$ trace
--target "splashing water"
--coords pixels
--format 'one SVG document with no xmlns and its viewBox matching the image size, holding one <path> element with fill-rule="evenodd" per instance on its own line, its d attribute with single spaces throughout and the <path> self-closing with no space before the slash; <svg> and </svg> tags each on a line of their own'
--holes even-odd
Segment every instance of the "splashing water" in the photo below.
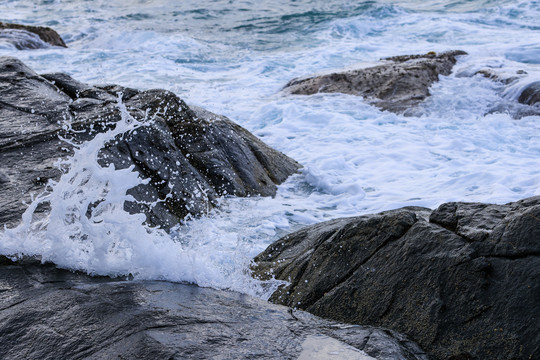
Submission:
<svg viewBox="0 0 540 360">
<path fill-rule="evenodd" d="M 103 167 L 98 162 L 99 151 L 109 142 L 120 136 L 134 131 L 139 127 L 152 125 L 152 119 L 136 120 L 130 115 L 122 102 L 120 93 L 118 101 L 121 119 L 111 131 L 97 134 L 93 140 L 78 145 L 71 143 L 75 148 L 73 156 L 56 163 L 65 172 L 57 182 L 50 180 L 45 191 L 36 197 L 23 215 L 22 223 L 14 229 L 5 229 L 0 235 L 0 253 L 9 254 L 15 258 L 26 256 L 39 256 L 43 262 L 52 262 L 61 267 L 83 271 L 93 275 L 123 276 L 128 275 L 136 279 L 161 279 L 190 282 L 203 286 L 232 289 L 263 297 L 270 294 L 278 283 L 256 281 L 250 277 L 248 271 L 249 259 L 223 250 L 220 256 L 214 251 L 205 251 L 205 246 L 216 246 L 197 242 L 202 226 L 208 234 L 207 224 L 203 221 L 187 226 L 188 232 L 185 236 L 179 227 L 170 235 L 162 230 L 149 227 L 143 224 L 146 218 L 144 214 L 130 214 L 124 210 L 124 201 L 134 201 L 133 197 L 127 194 L 128 190 L 142 183 L 147 183 L 149 179 L 141 179 L 133 166 L 117 170 L 113 164 Z M 44 218 L 35 215 L 38 207 L 46 203 L 50 204 L 50 215 Z"/>
<path fill-rule="evenodd" d="M 139 1 L 11 0 L 0 3 L 0 21 L 52 26 L 70 47 L 23 51 L 0 45 L 0 55 L 16 56 L 38 72 L 66 72 L 77 80 L 90 83 L 114 83 L 139 89 L 162 88 L 172 91 L 188 103 L 227 116 L 304 166 L 303 172 L 288 179 L 273 198 L 223 198 L 220 208 L 199 219 L 187 221 L 170 234 L 142 226 L 142 216 L 125 214 L 121 205 L 127 200 L 126 189 L 142 181 L 131 169 L 100 168 L 94 160 L 101 141 L 110 141 L 114 134 L 110 133 L 78 148 L 75 156 L 68 161 L 69 172 L 31 205 L 34 210 L 40 201 L 54 203 L 55 215 L 40 221 L 31 208 L 24 217 L 26 226 L 0 235 L 0 253 L 37 254 L 62 266 L 103 275 L 133 275 L 137 278 L 195 282 L 200 285 L 234 289 L 251 293 L 262 287 L 246 274 L 250 259 L 279 237 L 302 226 L 338 217 L 360 215 L 411 205 L 433 208 L 446 201 L 472 201 L 503 203 L 540 194 L 540 124 L 538 115 L 515 120 L 509 114 L 490 112 L 495 107 L 515 102 L 525 84 L 540 80 L 538 25 L 540 2 L 500 0 L 439 0 L 432 2 L 413 0 L 346 2 L 342 0 L 277 0 L 271 3 L 219 0 L 213 2 L 150 0 Z M 354 96 L 338 94 L 319 94 L 308 97 L 283 95 L 280 90 L 291 78 L 368 65 L 388 56 L 460 49 L 471 54 L 460 58 L 451 75 L 442 77 L 430 90 L 431 95 L 420 107 L 418 116 L 406 117 L 378 110 Z M 505 86 L 475 73 L 486 68 L 504 77 L 518 77 L 517 81 Z M 123 125 L 125 132 L 143 125 L 134 121 Z M 80 194 L 76 183 L 83 184 L 84 193 Z M 89 218 L 86 214 L 89 203 L 93 210 Z"/>
</svg>

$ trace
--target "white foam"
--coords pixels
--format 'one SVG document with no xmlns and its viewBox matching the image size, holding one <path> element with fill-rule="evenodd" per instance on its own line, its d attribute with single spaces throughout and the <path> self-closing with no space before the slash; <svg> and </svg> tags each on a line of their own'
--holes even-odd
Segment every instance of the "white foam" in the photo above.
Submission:
<svg viewBox="0 0 540 360">
<path fill-rule="evenodd" d="M 132 276 L 136 279 L 163 279 L 196 283 L 200 285 L 237 290 L 262 296 L 277 284 L 256 282 L 250 278 L 247 269 L 250 259 L 236 255 L 234 249 L 239 247 L 241 240 L 232 235 L 220 240 L 228 245 L 220 247 L 213 241 L 200 242 L 204 239 L 214 239 L 221 234 L 212 233 L 212 221 L 208 218 L 187 225 L 173 237 L 160 229 L 152 229 L 144 225 L 145 216 L 141 214 L 130 214 L 124 211 L 124 201 L 135 200 L 127 194 L 128 190 L 144 182 L 131 167 L 124 169 L 115 169 L 114 164 L 104 168 L 98 164 L 98 153 L 107 142 L 112 141 L 119 135 L 134 131 L 138 127 L 151 125 L 151 120 L 138 121 L 132 118 L 119 100 L 122 117 L 113 130 L 99 134 L 92 140 L 76 147 L 73 156 L 63 161 L 60 166 L 67 169 L 58 182 L 49 182 L 47 191 L 36 198 L 23 216 L 23 223 L 15 229 L 5 229 L 0 235 L 0 253 L 15 257 L 30 256 L 40 256 L 43 262 L 50 261 L 61 267 L 83 271 L 93 275 Z M 51 209 L 50 215 L 43 219 L 33 216 L 39 204 L 49 202 Z"/>
</svg>

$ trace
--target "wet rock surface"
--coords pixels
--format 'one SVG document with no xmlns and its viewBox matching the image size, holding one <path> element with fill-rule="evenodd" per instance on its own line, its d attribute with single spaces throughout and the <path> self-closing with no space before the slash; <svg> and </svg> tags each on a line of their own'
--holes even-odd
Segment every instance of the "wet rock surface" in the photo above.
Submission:
<svg viewBox="0 0 540 360">
<path fill-rule="evenodd" d="M 399 56 L 387 58 L 382 64 L 373 67 L 292 80 L 283 89 L 290 94 L 309 95 L 317 93 L 341 93 L 362 96 L 365 100 L 381 109 L 397 113 L 403 113 L 422 102 L 429 95 L 429 87 L 438 80 L 439 75 L 449 75 L 457 60 L 456 56 L 467 54 L 462 51 L 453 51 L 438 54 L 432 53 L 421 55 Z"/>
<path fill-rule="evenodd" d="M 540 196 L 504 205 L 473 203 L 446 203 L 433 211 L 422 208 L 405 208 L 373 215 L 334 220 L 308 227 L 275 242 L 256 258 L 255 274 L 263 278 L 271 275 L 291 283 L 272 294 L 271 301 L 305 310 L 319 316 L 347 323 L 386 327 L 405 334 L 415 341 L 434 359 L 540 359 Z"/>
<path fill-rule="evenodd" d="M 519 103 L 532 106 L 535 105 L 539 105 L 540 101 L 540 81 L 536 81 L 536 82 L 531 83 L 526 86 L 521 93 L 518 99 Z"/>
<path fill-rule="evenodd" d="M 44 48 L 51 46 L 67 47 L 64 41 L 56 31 L 48 27 L 34 26 L 9 23 L 0 22 L 0 42 L 6 42 L 12 44 L 15 48 L 20 50 Z"/>
<path fill-rule="evenodd" d="M 351 359 L 366 359 L 393 360 L 398 359 L 423 360 L 427 358 L 417 345 L 395 332 L 379 328 L 344 325 L 324 320 L 302 311 L 289 312 L 286 308 L 238 293 L 202 288 L 192 285 L 153 281 L 126 281 L 101 277 L 94 278 L 83 274 L 57 269 L 53 265 L 30 262 L 11 263 L 8 259 L 0 257 L 0 341 L 2 345 L 1 359 L 23 358 L 28 359 L 212 359 L 297 359 L 300 354 L 309 358 L 326 354 L 314 353 L 311 344 L 329 340 L 339 341 L 341 351 L 348 350 Z"/>
<path fill-rule="evenodd" d="M 16 226 L 27 205 L 22 201 L 30 202 L 31 195 L 41 192 L 49 179 L 58 179 L 61 173 L 55 164 L 56 160 L 72 153 L 72 145 L 58 138 L 65 137 L 76 143 L 91 139 L 97 134 L 113 127 L 122 118 L 117 101 L 120 92 L 124 104 L 133 118 L 148 124 L 107 144 L 100 153 L 99 162 L 103 167 L 113 163 L 117 170 L 133 166 L 143 179 L 150 179 L 149 184 L 142 184 L 129 191 L 136 201 L 126 202 L 125 208 L 133 213 L 145 213 L 149 224 L 168 229 L 189 214 L 197 216 L 205 213 L 215 205 L 217 198 L 224 195 L 247 196 L 261 195 L 268 196 L 275 194 L 276 186 L 298 170 L 300 165 L 283 154 L 267 146 L 247 131 L 226 118 L 198 108 L 191 108 L 173 93 L 163 90 L 140 91 L 115 85 L 95 86 L 81 83 L 62 73 L 39 75 L 15 58 L 1 57 L 0 62 L 0 200 L 0 225 Z M 45 204 L 38 211 L 48 211 Z"/>
<path fill-rule="evenodd" d="M 468 77 L 476 75 L 480 75 L 502 85 L 499 91 L 501 98 L 501 102 L 490 108 L 487 114 L 498 113 L 503 113 L 508 114 L 517 120 L 529 116 L 540 116 L 540 81 L 528 82 L 528 73 L 523 70 L 518 70 L 512 73 L 504 72 L 488 67 L 472 73 L 466 70 L 455 75 L 458 77 Z"/>
</svg>

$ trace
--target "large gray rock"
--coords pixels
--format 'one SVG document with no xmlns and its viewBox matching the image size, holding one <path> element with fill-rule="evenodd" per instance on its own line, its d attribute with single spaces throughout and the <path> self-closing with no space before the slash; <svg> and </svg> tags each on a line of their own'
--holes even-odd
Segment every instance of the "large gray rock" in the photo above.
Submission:
<svg viewBox="0 0 540 360">
<path fill-rule="evenodd" d="M 119 170 L 133 165 L 142 178 L 150 179 L 149 184 L 137 186 L 129 191 L 136 201 L 124 204 L 127 211 L 147 214 L 147 224 L 168 229 L 189 214 L 197 216 L 205 213 L 215 205 L 218 197 L 225 195 L 244 196 L 274 196 L 278 184 L 297 171 L 300 165 L 283 154 L 267 146 L 247 131 L 226 118 L 198 108 L 190 108 L 173 93 L 163 90 L 140 91 L 115 85 L 96 87 L 78 82 L 63 73 L 39 75 L 15 58 L 1 57 L 0 62 L 0 184 L 0 225 L 16 226 L 30 199 L 30 195 L 41 192 L 48 179 L 57 179 L 61 171 L 53 164 L 56 160 L 71 153 L 71 145 L 59 139 L 59 135 L 70 138 L 75 142 L 90 140 L 98 133 L 112 128 L 122 118 L 117 103 L 118 93 L 122 93 L 122 101 L 135 119 L 151 121 L 151 125 L 139 127 L 137 131 L 119 136 L 100 151 L 99 161 L 104 167 L 112 163 Z M 37 211 L 47 211 L 46 203 Z"/>
<path fill-rule="evenodd" d="M 383 326 L 410 336 L 434 359 L 540 359 L 540 196 L 504 205 L 493 205 L 477 203 L 446 203 L 434 211 L 421 208 L 405 208 L 373 215 L 334 220 L 309 227 L 278 240 L 256 258 L 255 274 L 262 278 L 273 276 L 291 283 L 272 294 L 271 301 L 305 310 L 319 316 L 349 323 L 376 326 Z"/>
<path fill-rule="evenodd" d="M 13 45 L 17 49 L 21 50 L 26 49 L 35 49 L 49 47 L 50 45 L 62 47 L 67 47 L 64 41 L 56 31 L 48 27 L 34 26 L 0 22 L 0 42 L 7 42 Z"/>
<path fill-rule="evenodd" d="M 0 268 L 0 359 L 237 359 L 297 359 L 301 354 L 303 358 L 329 358 L 370 360 L 427 360 L 426 355 L 413 343 L 395 332 L 379 328 L 344 325 L 327 321 L 301 311 L 291 312 L 286 308 L 238 293 L 221 291 L 183 284 L 153 281 L 124 281 L 120 279 L 98 278 L 55 268 L 51 264 L 27 263 L 14 264 L 4 258 Z"/>
<path fill-rule="evenodd" d="M 284 90 L 292 94 L 309 95 L 317 93 L 341 93 L 362 96 L 370 103 L 384 110 L 401 113 L 422 102 L 429 94 L 429 88 L 434 82 L 438 81 L 439 75 L 449 75 L 456 62 L 456 56 L 467 54 L 462 51 L 452 51 L 439 54 L 430 53 L 423 55 L 399 56 L 387 58 L 381 65 L 355 70 L 292 80 L 285 86 Z"/>
</svg>

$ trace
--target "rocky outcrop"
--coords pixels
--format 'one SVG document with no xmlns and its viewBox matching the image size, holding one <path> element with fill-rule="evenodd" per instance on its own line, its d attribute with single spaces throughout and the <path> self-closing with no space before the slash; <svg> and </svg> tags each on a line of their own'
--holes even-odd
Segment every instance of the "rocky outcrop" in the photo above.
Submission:
<svg viewBox="0 0 540 360">
<path fill-rule="evenodd" d="M 422 55 L 400 56 L 386 58 L 382 64 L 362 69 L 292 80 L 285 86 L 284 90 L 292 94 L 309 95 L 317 93 L 341 93 L 362 96 L 367 101 L 383 110 L 401 113 L 417 105 L 429 96 L 429 87 L 438 80 L 439 75 L 449 75 L 456 62 L 456 56 L 467 54 L 462 51 L 453 51 L 438 54 L 432 53 Z"/>
<path fill-rule="evenodd" d="M 507 85 L 511 84 L 519 80 L 519 79 L 527 74 L 525 71 L 521 70 L 516 71 L 515 74 L 510 74 L 500 73 L 495 70 L 491 68 L 485 68 L 474 72 L 474 75 L 480 75 L 493 81 L 498 82 L 502 84 Z M 464 71 L 456 75 L 458 77 L 462 77 L 469 76 L 467 71 Z"/>
<path fill-rule="evenodd" d="M 532 106 L 540 103 L 540 81 L 536 81 L 536 82 L 531 83 L 526 86 L 521 93 L 518 99 L 519 103 Z"/>
<path fill-rule="evenodd" d="M 504 205 L 493 205 L 477 203 L 445 203 L 434 211 L 422 208 L 406 208 L 365 216 L 334 220 L 309 227 L 280 239 L 256 257 L 255 274 L 263 278 L 273 276 L 291 283 L 272 294 L 271 301 L 305 310 L 320 316 L 348 323 L 386 327 L 410 336 L 434 359 L 540 359 L 540 196 Z"/>
<path fill-rule="evenodd" d="M 56 160 L 71 153 L 72 146 L 58 137 L 68 137 L 75 142 L 90 140 L 97 134 L 113 127 L 122 117 L 117 103 L 119 92 L 131 116 L 149 124 L 122 136 L 107 144 L 100 152 L 99 163 L 104 166 L 114 164 L 117 170 L 133 166 L 142 178 L 150 180 L 148 184 L 142 184 L 129 191 L 136 201 L 126 203 L 125 208 L 131 212 L 146 214 L 148 224 L 168 229 L 189 214 L 197 216 L 203 214 L 215 205 L 217 198 L 224 195 L 245 196 L 261 195 L 268 196 L 275 194 L 276 186 L 299 169 L 299 164 L 281 153 L 267 146 L 247 131 L 226 118 L 195 107 L 191 108 L 173 93 L 163 90 L 140 91 L 115 85 L 93 86 L 81 83 L 64 74 L 59 73 L 40 76 L 14 57 L 2 57 L 0 61 L 0 184 L 0 224 L 12 226 L 18 223 L 31 195 L 40 192 L 49 179 L 57 179 L 61 172 L 54 164 Z M 46 204 L 37 211 L 47 211 Z"/>
<path fill-rule="evenodd" d="M 53 265 L 34 263 L 13 263 L 0 256 L 0 341 L 2 348 L 0 359 L 184 359 L 272 359 L 327 358 L 333 354 L 340 358 L 367 360 L 427 360 L 426 355 L 412 342 L 392 331 L 372 327 L 348 326 L 324 320 L 300 311 L 290 312 L 287 308 L 271 304 L 242 294 L 161 281 L 127 281 L 102 277 L 91 277 L 83 274 L 57 269 Z"/>
<path fill-rule="evenodd" d="M 64 41 L 56 31 L 48 27 L 34 26 L 0 22 L 0 39 L 10 43 L 17 49 L 21 50 L 26 49 L 34 49 L 47 47 L 51 45 L 54 46 L 67 47 Z"/>
<path fill-rule="evenodd" d="M 529 116 L 536 116 L 540 115 L 540 82 L 536 81 L 527 84 L 528 73 L 523 70 L 518 70 L 514 72 L 503 72 L 489 67 L 471 73 L 467 69 L 455 75 L 458 77 L 469 77 L 475 75 L 480 75 L 502 85 L 499 91 L 501 96 L 501 101 L 497 104 L 488 110 L 487 114 L 498 113 L 503 113 L 508 114 L 517 120 Z M 512 98 L 507 98 L 509 93 Z M 514 98 L 515 94 L 517 98 Z"/>
</svg>

